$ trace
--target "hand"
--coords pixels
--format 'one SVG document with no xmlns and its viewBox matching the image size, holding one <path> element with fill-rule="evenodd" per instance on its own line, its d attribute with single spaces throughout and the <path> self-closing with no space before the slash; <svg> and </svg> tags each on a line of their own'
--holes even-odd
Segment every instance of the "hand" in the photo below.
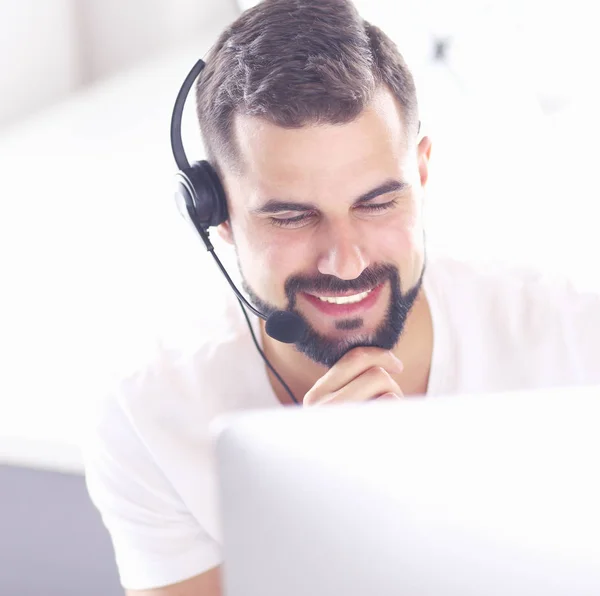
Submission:
<svg viewBox="0 0 600 596">
<path fill-rule="evenodd" d="M 324 375 L 315 384 L 304 397 L 303 405 L 310 406 L 334 403 L 367 401 L 376 398 L 399 398 L 403 395 L 399 386 L 391 375 L 403 372 L 403 363 L 391 352 L 377 347 L 358 347 L 349 351 Z"/>
</svg>

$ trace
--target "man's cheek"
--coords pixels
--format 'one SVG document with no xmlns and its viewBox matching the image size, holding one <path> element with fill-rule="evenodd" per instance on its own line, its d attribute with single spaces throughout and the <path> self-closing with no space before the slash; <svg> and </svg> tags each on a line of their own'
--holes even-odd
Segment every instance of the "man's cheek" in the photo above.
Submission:
<svg viewBox="0 0 600 596">
<path fill-rule="evenodd" d="M 277 301 L 279 294 L 283 295 L 283 288 L 285 281 L 284 257 L 272 251 L 258 252 L 248 253 L 245 265 L 243 265 L 244 274 L 251 285 L 266 299 L 273 301 Z"/>
<path fill-rule="evenodd" d="M 402 225 L 381 232 L 376 241 L 378 246 L 380 246 L 381 254 L 387 256 L 382 260 L 390 262 L 397 262 L 401 261 L 405 258 L 410 257 L 414 251 L 420 249 L 422 245 L 422 230 L 415 225 Z"/>
</svg>

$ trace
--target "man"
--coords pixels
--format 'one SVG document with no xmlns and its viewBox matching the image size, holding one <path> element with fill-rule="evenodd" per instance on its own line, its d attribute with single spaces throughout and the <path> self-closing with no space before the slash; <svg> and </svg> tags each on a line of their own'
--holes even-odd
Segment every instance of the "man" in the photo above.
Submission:
<svg viewBox="0 0 600 596">
<path fill-rule="evenodd" d="M 216 42 L 198 84 L 198 115 L 208 155 L 226 190 L 229 218 L 217 231 L 235 248 L 247 295 L 256 307 L 266 312 L 288 308 L 303 318 L 308 333 L 294 346 L 271 339 L 255 318 L 252 323 L 268 360 L 303 406 L 394 398 L 600 382 L 596 356 L 600 351 L 600 298 L 546 286 L 535 279 L 479 272 L 457 262 L 426 262 L 422 210 L 431 146 L 429 138 L 418 138 L 419 121 L 413 80 L 397 49 L 380 30 L 363 21 L 347 0 L 267 0 L 242 15 Z M 125 381 L 103 406 L 85 451 L 88 488 L 112 537 L 122 582 L 128 594 L 216 596 L 220 593 L 219 566 L 222 562 L 208 424 L 219 414 L 238 409 L 273 407 L 291 403 L 291 396 L 257 354 L 234 297 L 218 314 L 215 332 L 198 331 L 194 347 L 163 352 L 144 370 Z"/>
</svg>

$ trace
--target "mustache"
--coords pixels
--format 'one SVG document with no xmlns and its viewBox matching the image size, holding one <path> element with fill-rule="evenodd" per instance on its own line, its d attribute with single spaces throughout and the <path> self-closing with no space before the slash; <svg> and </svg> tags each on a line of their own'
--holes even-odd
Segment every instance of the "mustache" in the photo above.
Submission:
<svg viewBox="0 0 600 596">
<path fill-rule="evenodd" d="M 340 292 L 353 292 L 358 293 L 370 290 L 391 278 L 398 278 L 398 273 L 397 268 L 391 265 L 375 265 L 369 267 L 362 272 L 359 277 L 351 280 L 343 280 L 331 275 L 308 276 L 300 275 L 296 275 L 292 276 L 286 280 L 284 288 L 288 298 L 292 303 L 295 297 L 298 292 L 316 292 L 323 293 L 329 291 L 335 293 Z"/>
</svg>

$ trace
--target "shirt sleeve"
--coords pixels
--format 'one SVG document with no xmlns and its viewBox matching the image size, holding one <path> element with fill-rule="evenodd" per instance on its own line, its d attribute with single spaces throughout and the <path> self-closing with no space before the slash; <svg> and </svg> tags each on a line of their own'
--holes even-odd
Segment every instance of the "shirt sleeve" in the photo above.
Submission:
<svg viewBox="0 0 600 596">
<path fill-rule="evenodd" d="M 139 590 L 156 588 L 179 582 L 208 571 L 222 562 L 220 546 L 198 523 L 154 460 L 116 399 L 104 401 L 82 446 L 88 492 L 110 535 L 122 586 L 126 589 Z"/>
</svg>

